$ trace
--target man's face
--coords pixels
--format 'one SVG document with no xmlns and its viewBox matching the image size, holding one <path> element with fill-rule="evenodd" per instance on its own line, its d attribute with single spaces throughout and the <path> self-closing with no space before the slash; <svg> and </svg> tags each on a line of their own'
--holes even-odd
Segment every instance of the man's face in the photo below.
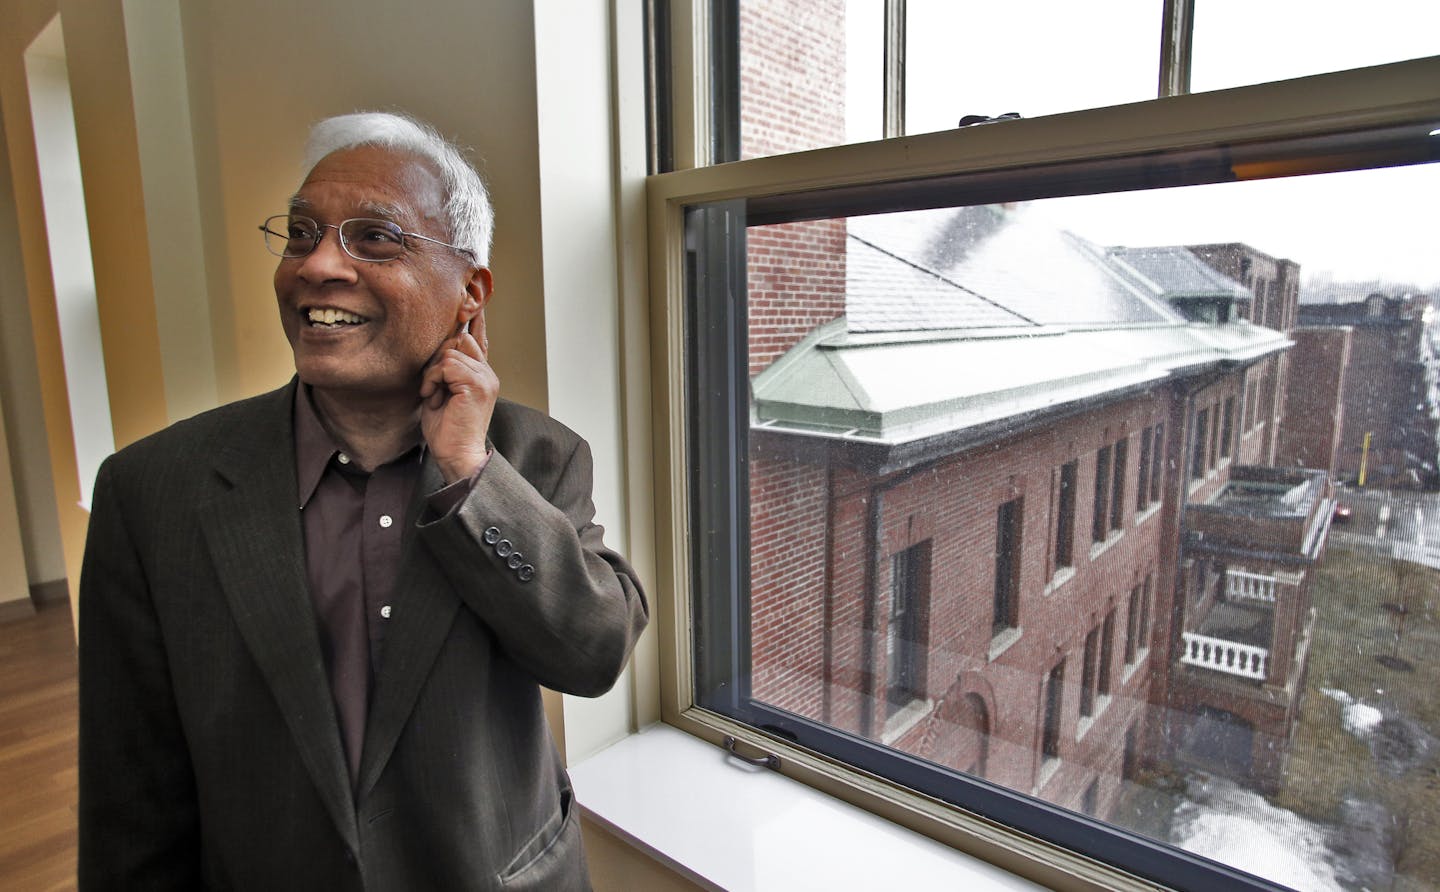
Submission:
<svg viewBox="0 0 1440 892">
<path fill-rule="evenodd" d="M 273 279 L 283 328 L 291 345 L 299 379 L 321 390 L 363 397 L 417 397 L 422 369 L 446 339 L 457 332 L 462 322 L 481 312 L 489 294 L 489 271 L 475 268 L 466 254 L 422 240 L 412 240 L 414 248 L 393 261 L 379 263 L 356 260 L 342 250 L 337 231 L 326 227 L 321 243 L 306 257 L 280 260 Z M 374 147 L 361 147 L 334 152 L 316 164 L 298 192 L 290 211 L 336 227 L 347 219 L 359 217 L 391 220 L 404 230 L 448 241 L 441 211 L 443 193 L 439 177 L 427 162 L 411 155 Z M 326 311 L 335 311 L 340 321 L 325 323 Z"/>
</svg>

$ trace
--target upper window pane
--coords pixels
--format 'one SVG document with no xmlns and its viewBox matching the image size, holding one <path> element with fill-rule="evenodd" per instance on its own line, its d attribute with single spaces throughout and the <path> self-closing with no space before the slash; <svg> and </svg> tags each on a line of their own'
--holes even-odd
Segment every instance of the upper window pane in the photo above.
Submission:
<svg viewBox="0 0 1440 892">
<path fill-rule="evenodd" d="M 906 39 L 906 132 L 921 133 L 953 128 L 966 115 L 995 116 L 1011 112 L 1030 117 L 1151 99 L 1157 94 L 1162 6 L 1157 0 L 1112 0 L 1101 9 L 1094 4 L 1041 0 L 1005 3 L 960 3 L 949 0 L 908 0 Z"/>
<path fill-rule="evenodd" d="M 1368 0 L 1362 4 L 1346 0 L 1195 0 L 1191 92 L 1215 90 L 1350 69 L 1440 54 L 1440 4 L 1432 0 Z"/>
</svg>

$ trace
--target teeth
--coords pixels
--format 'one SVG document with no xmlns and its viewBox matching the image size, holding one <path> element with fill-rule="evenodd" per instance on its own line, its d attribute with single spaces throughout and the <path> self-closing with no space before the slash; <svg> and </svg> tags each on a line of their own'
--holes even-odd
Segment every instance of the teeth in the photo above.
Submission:
<svg viewBox="0 0 1440 892">
<path fill-rule="evenodd" d="M 365 321 L 364 318 L 349 312 L 332 308 L 310 308 L 307 313 L 308 322 L 314 323 L 332 325 L 337 323 L 358 324 Z"/>
</svg>

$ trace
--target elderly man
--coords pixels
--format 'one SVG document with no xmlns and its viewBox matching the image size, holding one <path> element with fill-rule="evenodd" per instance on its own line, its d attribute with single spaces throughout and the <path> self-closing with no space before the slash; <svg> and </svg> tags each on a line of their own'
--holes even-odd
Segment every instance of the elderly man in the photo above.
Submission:
<svg viewBox="0 0 1440 892">
<path fill-rule="evenodd" d="M 589 885 L 568 779 L 546 728 L 539 687 L 595 696 L 612 686 L 646 620 L 646 605 L 632 569 L 605 546 L 592 514 L 590 451 L 577 435 L 539 413 L 499 398 L 485 334 L 491 211 L 483 183 L 458 152 L 428 128 L 399 115 L 359 114 L 325 120 L 311 131 L 306 175 L 288 210 L 263 224 L 265 243 L 280 259 L 273 276 L 281 323 L 293 351 L 297 377 L 285 388 L 183 421 L 112 456 L 98 474 L 81 584 L 80 884 L 82 888 L 313 890 L 584 889 Z"/>
</svg>

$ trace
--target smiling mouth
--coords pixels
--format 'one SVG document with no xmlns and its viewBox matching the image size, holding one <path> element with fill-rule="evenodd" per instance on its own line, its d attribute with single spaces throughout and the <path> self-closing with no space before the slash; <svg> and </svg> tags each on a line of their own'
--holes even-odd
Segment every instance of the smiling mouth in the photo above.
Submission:
<svg viewBox="0 0 1440 892">
<path fill-rule="evenodd" d="M 357 325 L 367 322 L 366 318 L 347 311 L 333 308 L 310 308 L 305 313 L 305 319 L 309 327 L 332 330 L 337 330 L 345 327 Z"/>
</svg>

